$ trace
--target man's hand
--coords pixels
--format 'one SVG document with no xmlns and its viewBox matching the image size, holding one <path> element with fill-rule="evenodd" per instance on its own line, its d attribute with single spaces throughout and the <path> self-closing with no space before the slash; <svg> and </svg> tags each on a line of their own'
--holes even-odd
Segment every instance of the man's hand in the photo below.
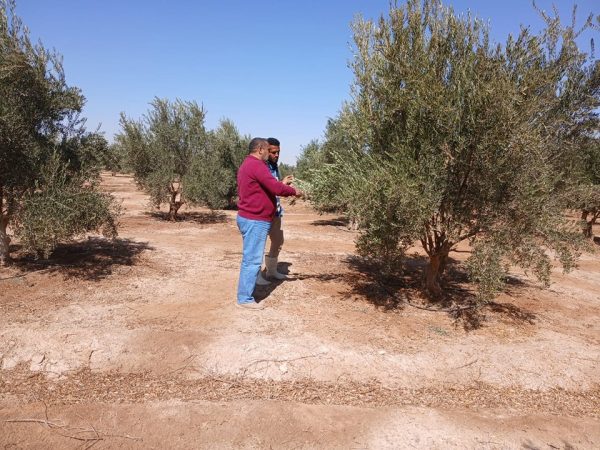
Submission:
<svg viewBox="0 0 600 450">
<path fill-rule="evenodd" d="M 297 197 L 304 198 L 306 197 L 306 193 L 303 191 L 297 188 L 295 188 L 296 192 L 295 196 Z"/>
<path fill-rule="evenodd" d="M 286 184 L 287 185 L 291 185 L 294 180 L 294 176 L 292 175 L 288 175 L 282 179 L 282 183 Z"/>
</svg>

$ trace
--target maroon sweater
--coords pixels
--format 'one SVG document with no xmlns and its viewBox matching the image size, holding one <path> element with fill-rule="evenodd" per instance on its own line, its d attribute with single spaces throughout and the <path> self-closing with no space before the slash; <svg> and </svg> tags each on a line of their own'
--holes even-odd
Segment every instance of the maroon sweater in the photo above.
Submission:
<svg viewBox="0 0 600 450">
<path fill-rule="evenodd" d="M 265 162 L 249 154 L 245 159 L 239 169 L 237 176 L 239 200 L 238 201 L 238 215 L 247 219 L 271 222 L 274 216 L 276 209 L 276 196 L 292 196 L 296 194 L 295 189 L 275 179 L 269 171 Z"/>
</svg>

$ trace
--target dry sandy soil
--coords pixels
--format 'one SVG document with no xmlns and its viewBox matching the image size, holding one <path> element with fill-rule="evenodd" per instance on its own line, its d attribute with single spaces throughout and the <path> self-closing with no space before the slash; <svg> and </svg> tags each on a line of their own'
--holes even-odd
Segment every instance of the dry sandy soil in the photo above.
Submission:
<svg viewBox="0 0 600 450">
<path fill-rule="evenodd" d="M 182 220 L 172 224 L 148 207 L 148 199 L 136 189 L 130 177 L 104 175 L 103 187 L 124 201 L 119 240 L 113 243 L 96 236 L 60 247 L 47 262 L 18 257 L 12 267 L 0 270 L 0 444 L 7 448 L 299 448 L 379 449 L 383 448 L 600 449 L 600 262 L 598 255 L 584 254 L 577 269 L 565 276 L 557 267 L 551 287 L 545 290 L 523 272 L 515 271 L 507 290 L 477 316 L 419 309 L 424 304 L 410 271 L 393 283 L 384 284 L 354 257 L 354 234 L 335 216 L 317 215 L 305 204 L 287 205 L 285 218 L 286 240 L 279 270 L 289 273 L 289 280 L 272 284 L 258 293 L 267 306 L 262 312 L 246 311 L 233 306 L 242 246 L 233 211 L 211 213 L 202 209 L 183 209 Z M 459 268 L 469 249 L 458 251 L 451 273 L 451 298 L 443 305 L 427 305 L 432 309 L 468 304 L 473 295 Z M 410 266 L 422 265 L 422 256 L 415 252 Z"/>
</svg>

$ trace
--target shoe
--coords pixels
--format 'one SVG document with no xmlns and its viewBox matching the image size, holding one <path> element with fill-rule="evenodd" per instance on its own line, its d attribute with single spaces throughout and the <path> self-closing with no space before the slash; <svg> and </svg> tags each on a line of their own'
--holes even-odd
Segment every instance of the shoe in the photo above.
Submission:
<svg viewBox="0 0 600 450">
<path fill-rule="evenodd" d="M 279 280 L 284 280 L 288 278 L 286 275 L 278 272 L 277 269 L 278 257 L 273 257 L 265 256 L 265 263 L 267 270 L 266 276 L 269 277 Z"/>
<path fill-rule="evenodd" d="M 255 310 L 261 310 L 265 308 L 264 304 L 262 303 L 251 302 L 245 303 L 238 303 L 236 302 L 237 307 L 244 309 Z"/>
<path fill-rule="evenodd" d="M 271 283 L 271 282 L 263 277 L 262 272 L 263 271 L 259 271 L 256 282 L 256 285 L 263 286 L 272 284 Z"/>
</svg>

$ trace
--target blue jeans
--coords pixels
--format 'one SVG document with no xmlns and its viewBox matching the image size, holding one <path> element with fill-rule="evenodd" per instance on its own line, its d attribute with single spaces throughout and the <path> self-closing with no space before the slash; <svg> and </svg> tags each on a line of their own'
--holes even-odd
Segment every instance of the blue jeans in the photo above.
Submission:
<svg viewBox="0 0 600 450">
<path fill-rule="evenodd" d="M 252 295 L 255 287 L 256 281 L 262 262 L 266 242 L 271 223 L 263 221 L 247 219 L 237 215 L 237 225 L 242 235 L 243 243 L 242 259 L 238 284 L 237 299 L 237 303 L 250 303 L 255 301 Z"/>
</svg>

